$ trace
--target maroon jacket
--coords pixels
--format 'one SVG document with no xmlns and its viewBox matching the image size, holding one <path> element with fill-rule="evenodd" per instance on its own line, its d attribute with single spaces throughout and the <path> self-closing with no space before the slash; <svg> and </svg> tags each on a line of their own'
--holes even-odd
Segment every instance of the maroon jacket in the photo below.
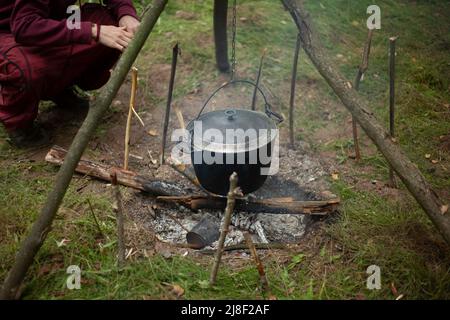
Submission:
<svg viewBox="0 0 450 320">
<path fill-rule="evenodd" d="M 66 25 L 66 19 L 68 15 L 66 12 L 68 6 L 73 5 L 79 1 L 73 0 L 0 0 L 0 32 L 11 32 L 14 36 L 17 43 L 30 46 L 57 46 L 77 43 L 82 44 L 88 44 L 92 41 L 91 28 L 91 23 L 86 21 L 81 22 L 81 29 L 69 29 Z M 132 0 L 104 0 L 103 2 L 110 8 L 118 20 L 125 15 L 137 17 L 136 12 L 132 4 Z"/>
</svg>

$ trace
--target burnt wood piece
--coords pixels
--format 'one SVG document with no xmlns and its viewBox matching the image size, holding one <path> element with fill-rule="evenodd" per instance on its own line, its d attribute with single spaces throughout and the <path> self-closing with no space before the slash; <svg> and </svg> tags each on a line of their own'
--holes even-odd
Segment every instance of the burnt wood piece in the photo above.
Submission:
<svg viewBox="0 0 450 320">
<path fill-rule="evenodd" d="M 239 212 L 258 213 L 283 214 L 301 214 L 319 216 L 325 216 L 337 211 L 340 202 L 339 199 L 320 201 L 297 201 L 293 200 L 287 201 L 281 201 L 278 199 L 273 199 L 257 200 L 241 198 L 236 198 L 235 210 Z M 226 208 L 227 199 L 222 197 L 200 196 L 190 196 L 174 197 L 160 196 L 156 199 L 166 202 L 173 202 L 178 203 L 195 211 L 202 209 L 211 209 L 222 210 Z"/>
<path fill-rule="evenodd" d="M 185 195 L 185 188 L 174 183 L 165 181 L 155 180 L 151 178 L 139 175 L 135 172 L 123 170 L 122 168 L 108 166 L 84 159 L 81 159 L 75 171 L 79 173 L 105 181 L 111 182 L 111 174 L 115 173 L 117 177 L 117 183 L 129 187 L 149 193 L 157 197 L 158 200 L 170 203 L 178 203 L 192 210 L 196 211 L 200 209 L 210 209 L 221 210 L 225 209 L 227 199 L 223 197 L 216 197 L 212 195 Z M 336 199 L 325 201 L 297 201 L 291 198 L 281 198 L 261 200 L 246 198 L 236 198 L 235 210 L 243 212 L 255 213 L 290 214 L 303 214 L 319 216 L 325 216 L 337 211 L 340 200 Z M 67 151 L 59 147 L 53 147 L 46 156 L 45 160 L 50 163 L 57 165 L 62 165 Z"/>
<path fill-rule="evenodd" d="M 146 192 L 156 196 L 170 196 L 177 195 L 181 196 L 184 194 L 183 187 L 173 183 L 164 181 L 156 180 L 138 174 L 118 167 L 109 166 L 84 159 L 81 159 L 76 167 L 75 172 L 99 179 L 108 182 L 112 182 L 111 175 L 116 174 L 118 184 Z M 45 160 L 50 163 L 61 166 L 68 151 L 54 145 L 46 155 Z"/>
<path fill-rule="evenodd" d="M 410 192 L 420 205 L 446 241 L 450 244 L 450 214 L 448 205 L 441 200 L 416 165 L 406 155 L 396 142 L 379 122 L 371 111 L 369 102 L 359 94 L 333 65 L 332 61 L 325 51 L 313 29 L 310 14 L 304 9 L 303 1 L 297 0 L 281 0 L 290 13 L 299 31 L 304 50 L 316 68 L 340 99 L 345 107 L 349 110 L 367 135 L 375 144 Z"/>
</svg>

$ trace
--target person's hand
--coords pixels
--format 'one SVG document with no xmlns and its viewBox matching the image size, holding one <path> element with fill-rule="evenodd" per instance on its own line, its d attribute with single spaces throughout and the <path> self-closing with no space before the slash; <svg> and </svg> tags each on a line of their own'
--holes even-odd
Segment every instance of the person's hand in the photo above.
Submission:
<svg viewBox="0 0 450 320">
<path fill-rule="evenodd" d="M 136 32 L 140 24 L 140 22 L 135 18 L 131 16 L 127 15 L 124 15 L 119 21 L 119 26 L 121 27 L 125 27 L 127 31 L 133 34 L 133 36 Z"/>
<path fill-rule="evenodd" d="M 102 25 L 100 28 L 99 43 L 111 48 L 117 49 L 123 51 L 128 45 L 133 37 L 132 33 L 128 32 L 125 27 L 119 27 L 108 25 Z M 92 31 L 94 38 L 98 30 L 96 30 L 98 26 L 94 26 Z"/>
</svg>

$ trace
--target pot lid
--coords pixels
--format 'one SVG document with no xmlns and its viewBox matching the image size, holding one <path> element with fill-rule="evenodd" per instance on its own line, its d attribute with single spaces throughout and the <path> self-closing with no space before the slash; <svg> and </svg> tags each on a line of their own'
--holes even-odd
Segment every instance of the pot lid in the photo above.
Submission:
<svg viewBox="0 0 450 320">
<path fill-rule="evenodd" d="M 230 108 L 229 109 L 214 111 L 203 114 L 196 120 L 189 123 L 187 128 L 191 133 L 193 139 L 194 137 L 194 147 L 200 148 L 204 150 L 219 152 L 236 152 L 247 151 L 261 147 L 260 146 L 265 145 L 275 138 L 277 127 L 273 120 L 263 113 L 249 110 Z"/>
<path fill-rule="evenodd" d="M 269 129 L 274 127 L 273 122 L 270 118 L 263 113 L 254 111 L 230 108 L 230 109 L 209 112 L 201 115 L 197 120 L 202 122 L 203 130 L 205 131 L 209 129 L 217 129 L 224 133 L 226 129 L 243 129 L 244 131 L 250 129 Z"/>
</svg>

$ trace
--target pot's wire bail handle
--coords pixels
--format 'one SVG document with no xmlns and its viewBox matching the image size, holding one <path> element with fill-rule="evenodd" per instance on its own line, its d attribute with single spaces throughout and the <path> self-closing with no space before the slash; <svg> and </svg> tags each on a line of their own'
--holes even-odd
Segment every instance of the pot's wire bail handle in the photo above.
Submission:
<svg viewBox="0 0 450 320">
<path fill-rule="evenodd" d="M 196 120 L 199 118 L 208 104 L 217 93 L 226 87 L 236 83 L 244 83 L 249 84 L 253 86 L 259 91 L 263 98 L 265 103 L 265 112 L 267 116 L 273 120 L 278 124 L 279 124 L 284 121 L 284 118 L 279 114 L 273 111 L 271 106 L 268 101 L 266 96 L 260 87 L 258 86 L 254 83 L 248 80 L 233 80 L 224 84 L 215 90 L 205 102 L 200 111 L 195 119 Z"/>
<path fill-rule="evenodd" d="M 265 112 L 269 118 L 270 118 L 276 122 L 277 124 L 281 124 L 284 120 L 283 116 L 273 111 L 271 106 L 270 104 L 266 102 L 265 107 Z"/>
</svg>

